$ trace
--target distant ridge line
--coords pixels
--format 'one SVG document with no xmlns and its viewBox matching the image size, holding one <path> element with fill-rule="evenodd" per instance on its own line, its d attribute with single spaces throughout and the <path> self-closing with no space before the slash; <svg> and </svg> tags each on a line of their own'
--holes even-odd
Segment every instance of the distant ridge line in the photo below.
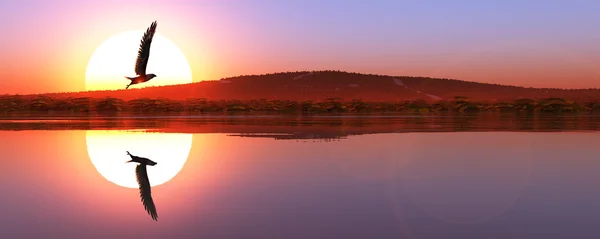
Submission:
<svg viewBox="0 0 600 239">
<path fill-rule="evenodd" d="M 218 99 L 236 99 L 243 100 L 258 99 L 295 100 L 322 100 L 326 98 L 338 98 L 347 100 L 356 99 L 384 101 L 389 101 L 423 99 L 430 101 L 435 100 L 450 99 L 457 96 L 462 96 L 477 100 L 497 100 L 523 98 L 530 98 L 535 99 L 557 97 L 567 98 L 575 100 L 600 100 L 600 89 L 596 88 L 579 89 L 541 88 L 473 82 L 455 79 L 412 76 L 396 76 L 351 72 L 336 70 L 322 70 L 320 71 L 301 71 L 243 75 L 228 77 L 217 80 L 211 80 L 182 84 L 151 87 L 94 91 L 65 92 L 26 94 L 20 96 L 45 96 L 69 98 L 82 97 L 91 97 L 98 98 L 109 97 L 125 99 L 146 98 L 161 98 L 180 99 L 195 98 Z"/>
</svg>

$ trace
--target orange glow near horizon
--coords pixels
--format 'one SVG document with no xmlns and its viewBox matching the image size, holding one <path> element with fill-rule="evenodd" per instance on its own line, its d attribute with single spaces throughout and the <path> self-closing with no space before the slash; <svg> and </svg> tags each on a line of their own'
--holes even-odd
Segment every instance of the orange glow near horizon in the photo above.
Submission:
<svg viewBox="0 0 600 239">
<path fill-rule="evenodd" d="M 47 1 L 35 0 L 31 3 L 14 1 L 0 7 L 3 23 L 0 28 L 5 33 L 0 49 L 0 94 L 22 94 L 83 91 L 93 89 L 123 89 L 128 82 L 123 76 L 132 76 L 135 59 L 127 59 L 131 52 L 136 52 L 141 38 L 140 34 L 123 46 L 125 57 L 110 58 L 115 68 L 101 70 L 100 76 L 87 87 L 86 76 L 88 64 L 98 47 L 111 37 L 132 30 L 143 32 L 154 19 L 158 22 L 157 35 L 168 38 L 185 57 L 190 70 L 191 79 L 180 79 L 169 72 L 159 72 L 176 64 L 160 57 L 159 36 L 153 44 L 147 72 L 157 74 L 157 78 L 132 88 L 209 80 L 242 75 L 263 74 L 292 71 L 337 70 L 370 74 L 447 78 L 477 82 L 532 87 L 581 88 L 600 88 L 600 51 L 596 44 L 595 22 L 574 11 L 563 12 L 556 18 L 544 16 L 549 10 L 538 9 L 553 5 L 536 6 L 516 20 L 521 8 L 512 7 L 504 11 L 490 10 L 489 14 L 481 15 L 477 7 L 465 5 L 463 14 L 431 14 L 425 9 L 435 10 L 437 5 L 421 6 L 413 12 L 424 14 L 400 15 L 392 13 L 399 2 L 389 1 L 380 5 L 348 3 L 344 11 L 339 11 L 338 5 L 319 2 L 301 4 L 276 1 L 258 4 L 247 1 L 177 1 L 148 3 L 140 1 L 89 0 L 57 5 Z M 594 9 L 582 3 L 579 10 L 585 11 Z M 541 24 L 537 19 L 546 19 L 554 22 Z M 441 17 L 436 20 L 420 16 Z M 530 5 L 525 0 L 517 4 Z M 306 13 L 314 17 L 306 18 Z"/>
</svg>

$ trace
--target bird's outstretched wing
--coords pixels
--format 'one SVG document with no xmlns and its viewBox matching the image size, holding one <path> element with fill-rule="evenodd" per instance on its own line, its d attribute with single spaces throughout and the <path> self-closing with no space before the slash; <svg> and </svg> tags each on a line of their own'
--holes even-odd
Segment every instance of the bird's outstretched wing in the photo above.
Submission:
<svg viewBox="0 0 600 239">
<path fill-rule="evenodd" d="M 155 20 L 150 27 L 148 27 L 141 40 L 135 67 L 135 73 L 142 76 L 146 75 L 146 69 L 148 60 L 150 53 L 150 48 L 152 40 L 156 30 L 157 24 Z"/>
<path fill-rule="evenodd" d="M 147 173 L 146 166 L 142 164 L 138 164 L 136 168 L 136 176 L 140 191 L 140 197 L 145 209 L 151 216 L 153 220 L 157 221 L 157 217 L 158 219 L 156 208 L 154 204 L 153 200 L 151 196 L 151 188 Z"/>
</svg>

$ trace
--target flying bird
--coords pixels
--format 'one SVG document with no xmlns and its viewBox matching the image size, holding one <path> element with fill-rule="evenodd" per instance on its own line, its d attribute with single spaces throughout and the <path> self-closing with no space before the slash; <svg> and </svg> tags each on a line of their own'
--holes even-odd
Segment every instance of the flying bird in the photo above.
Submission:
<svg viewBox="0 0 600 239">
<path fill-rule="evenodd" d="M 156 31 L 157 23 L 155 20 L 147 29 L 142 38 L 141 41 L 135 66 L 135 73 L 138 75 L 135 77 L 130 77 L 124 76 L 131 81 L 126 87 L 127 90 L 131 85 L 146 82 L 157 76 L 154 74 L 146 74 L 146 69 L 150 53 L 150 48 L 155 31 Z"/>
<path fill-rule="evenodd" d="M 132 155 L 127 151 L 127 153 L 131 158 L 131 160 L 126 162 L 135 162 L 140 163 L 136 167 L 136 176 L 139 187 L 141 200 L 143 204 L 145 209 L 152 218 L 153 220 L 157 221 L 158 215 L 153 200 L 151 196 L 151 188 L 147 173 L 146 165 L 155 166 L 157 163 L 147 158 L 140 157 Z"/>
</svg>

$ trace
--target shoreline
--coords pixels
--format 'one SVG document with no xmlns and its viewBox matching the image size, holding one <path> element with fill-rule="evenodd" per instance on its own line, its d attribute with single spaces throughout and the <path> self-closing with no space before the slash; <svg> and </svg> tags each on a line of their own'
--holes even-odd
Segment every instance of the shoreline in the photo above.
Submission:
<svg viewBox="0 0 600 239">
<path fill-rule="evenodd" d="M 318 101 L 270 100 L 265 99 L 251 100 L 209 100 L 201 98 L 182 100 L 174 100 L 162 98 L 145 98 L 126 101 L 116 98 L 53 98 L 43 96 L 31 99 L 27 99 L 19 96 L 0 96 L 0 116 L 15 115 L 28 115 L 67 114 L 118 115 L 122 114 L 135 115 L 174 115 L 187 116 L 209 114 L 226 114 L 271 115 L 284 114 L 289 115 L 356 114 L 375 115 L 398 114 L 437 115 L 449 114 L 500 113 L 536 114 L 541 113 L 600 113 L 600 102 L 594 101 L 580 102 L 559 98 L 549 98 L 537 100 L 529 99 L 516 99 L 512 101 L 472 101 L 465 97 L 456 97 L 452 100 L 444 100 L 429 102 L 422 100 L 398 101 L 392 102 L 370 101 L 358 99 L 348 100 L 333 98 Z"/>
<path fill-rule="evenodd" d="M 358 119 L 365 120 L 415 118 L 488 118 L 492 119 L 501 118 L 546 118 L 550 119 L 571 118 L 593 118 L 600 117 L 600 112 L 564 112 L 558 113 L 536 112 L 494 112 L 482 111 L 484 112 L 460 113 L 451 112 L 435 113 L 417 113 L 395 112 L 353 113 L 318 113 L 296 112 L 289 113 L 267 112 L 223 112 L 191 113 L 183 112 L 176 113 L 170 112 L 155 112 L 151 113 L 127 112 L 22 112 L 0 113 L 0 121 L 31 120 L 125 120 L 152 120 L 156 119 L 177 120 L 233 120 L 237 119 L 244 120 L 269 120 L 273 119 L 278 120 L 287 120 L 292 119 L 303 120 L 320 119 L 324 120 L 331 119 Z"/>
<path fill-rule="evenodd" d="M 554 132 L 575 131 L 600 132 L 600 115 L 530 115 L 526 116 L 489 114 L 475 114 L 473 115 L 447 116 L 418 116 L 396 115 L 387 117 L 375 115 L 371 116 L 339 116 L 323 115 L 298 117 L 290 115 L 246 117 L 248 116 L 233 117 L 225 115 L 206 115 L 202 117 L 157 116 L 147 117 L 97 117 L 93 118 L 83 117 L 38 117 L 0 118 L 0 131 L 47 130 L 103 130 L 134 131 L 141 130 L 146 132 L 163 133 L 222 133 L 248 137 L 273 137 L 280 139 L 320 138 L 333 138 L 364 134 L 381 133 L 399 133 L 422 132 L 432 133 L 459 132 Z M 256 134 L 278 134 L 279 135 L 263 136 Z"/>
</svg>

